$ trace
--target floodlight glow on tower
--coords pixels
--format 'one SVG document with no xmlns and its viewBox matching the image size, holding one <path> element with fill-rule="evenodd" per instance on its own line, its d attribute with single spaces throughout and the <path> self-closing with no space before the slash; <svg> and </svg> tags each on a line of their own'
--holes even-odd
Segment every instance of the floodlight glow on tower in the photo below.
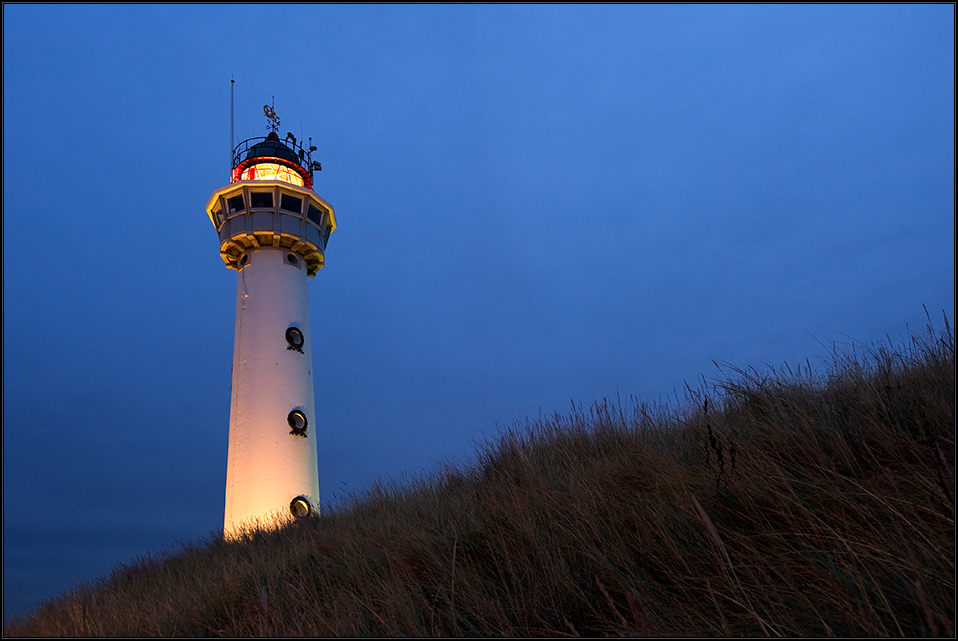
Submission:
<svg viewBox="0 0 958 641">
<path fill-rule="evenodd" d="M 279 121 L 270 105 L 263 108 L 270 123 L 269 136 L 244 140 L 232 149 L 230 184 L 215 191 L 207 204 L 207 212 L 219 236 L 220 254 L 227 267 L 238 271 L 238 280 L 229 437 L 224 535 L 233 539 L 247 527 L 269 527 L 319 511 L 319 494 L 311 340 L 306 284 L 323 266 L 327 240 L 336 225 L 333 207 L 312 190 L 314 172 L 322 167 L 310 158 L 315 146 L 304 147 L 290 132 L 283 141 L 277 133 Z"/>
</svg>

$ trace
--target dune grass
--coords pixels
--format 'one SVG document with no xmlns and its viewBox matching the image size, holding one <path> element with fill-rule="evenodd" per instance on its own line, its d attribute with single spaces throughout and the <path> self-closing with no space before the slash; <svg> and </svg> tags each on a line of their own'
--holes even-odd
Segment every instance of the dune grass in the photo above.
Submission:
<svg viewBox="0 0 958 641">
<path fill-rule="evenodd" d="M 855 347 L 852 354 L 836 354 L 828 372 L 818 375 L 810 368 L 734 371 L 725 379 L 689 395 L 680 407 L 616 400 L 511 427 L 479 451 L 472 463 L 398 485 L 376 487 L 321 515 L 273 532 L 254 531 L 236 542 L 212 538 L 164 555 L 140 559 L 91 584 L 83 585 L 4 625 L 4 636 L 948 636 L 955 635 L 955 371 L 953 334 L 946 322 L 944 331 L 929 330 L 902 346 Z"/>
</svg>

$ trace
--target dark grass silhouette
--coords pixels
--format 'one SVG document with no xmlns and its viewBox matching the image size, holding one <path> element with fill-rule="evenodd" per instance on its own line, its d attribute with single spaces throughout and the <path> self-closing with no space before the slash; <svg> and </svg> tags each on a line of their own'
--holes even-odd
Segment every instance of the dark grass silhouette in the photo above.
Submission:
<svg viewBox="0 0 958 641">
<path fill-rule="evenodd" d="M 816 375 L 811 368 L 735 371 L 718 383 L 690 393 L 680 408 L 637 402 L 605 402 L 511 428 L 479 452 L 473 464 L 394 486 L 379 486 L 322 515 L 274 532 L 253 532 L 237 543 L 216 538 L 117 568 L 111 576 L 77 588 L 4 625 L 6 636 L 465 636 L 567 636 L 590 635 L 681 636 L 955 636 L 955 381 L 954 338 L 946 320 L 945 331 L 928 330 L 902 346 L 855 347 L 852 354 L 836 354 L 828 374 Z"/>
</svg>

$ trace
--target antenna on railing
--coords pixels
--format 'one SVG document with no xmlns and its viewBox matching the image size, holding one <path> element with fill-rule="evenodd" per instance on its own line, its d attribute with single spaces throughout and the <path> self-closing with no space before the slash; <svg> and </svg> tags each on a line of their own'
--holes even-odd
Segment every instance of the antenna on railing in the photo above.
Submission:
<svg viewBox="0 0 958 641">
<path fill-rule="evenodd" d="M 230 112 L 230 175 L 232 178 L 233 164 L 234 136 L 234 89 L 235 81 L 231 76 L 231 89 Z"/>
</svg>

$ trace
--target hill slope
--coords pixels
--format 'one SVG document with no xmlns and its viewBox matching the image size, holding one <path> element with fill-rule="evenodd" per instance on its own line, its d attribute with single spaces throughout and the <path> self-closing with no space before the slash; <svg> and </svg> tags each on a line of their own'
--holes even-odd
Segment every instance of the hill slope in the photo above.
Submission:
<svg viewBox="0 0 958 641">
<path fill-rule="evenodd" d="M 739 372 L 707 392 L 691 392 L 685 408 L 604 403 L 512 429 L 481 451 L 471 469 L 454 469 L 398 487 L 377 488 L 353 500 L 347 507 L 272 533 L 251 533 L 246 540 L 228 543 L 215 538 L 162 557 L 146 558 L 40 606 L 36 611 L 5 626 L 5 635 L 236 636 L 640 635 L 645 636 L 769 635 L 907 636 L 954 635 L 955 525 L 955 372 L 953 335 L 948 327 L 897 349 L 876 347 L 857 357 L 839 356 L 825 377 L 806 371 Z"/>
</svg>

